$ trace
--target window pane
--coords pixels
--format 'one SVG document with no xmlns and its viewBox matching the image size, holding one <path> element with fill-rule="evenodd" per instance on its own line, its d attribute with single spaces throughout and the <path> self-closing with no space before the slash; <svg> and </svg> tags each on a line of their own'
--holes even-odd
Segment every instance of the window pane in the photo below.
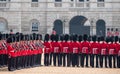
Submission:
<svg viewBox="0 0 120 74">
<path fill-rule="evenodd" d="M 62 2 L 62 0 L 55 0 L 55 2 Z"/>
<path fill-rule="evenodd" d="M 38 31 L 38 24 L 40 23 L 34 22 L 32 22 L 32 31 Z"/>
<path fill-rule="evenodd" d="M 98 2 L 104 2 L 104 0 L 98 0 Z"/>
<path fill-rule="evenodd" d="M 32 2 L 38 2 L 38 0 L 32 0 Z"/>
<path fill-rule="evenodd" d="M 84 2 L 84 0 L 79 0 L 80 2 Z"/>
</svg>

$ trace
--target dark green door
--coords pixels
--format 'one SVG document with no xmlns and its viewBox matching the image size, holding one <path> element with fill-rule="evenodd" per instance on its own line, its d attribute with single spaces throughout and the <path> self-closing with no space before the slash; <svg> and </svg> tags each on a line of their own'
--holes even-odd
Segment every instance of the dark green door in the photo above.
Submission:
<svg viewBox="0 0 120 74">
<path fill-rule="evenodd" d="M 63 34 L 63 24 L 61 20 L 55 20 L 54 24 L 54 28 L 57 34 Z"/>
<path fill-rule="evenodd" d="M 105 35 L 106 33 L 106 28 L 105 24 L 106 24 L 104 20 L 98 20 L 96 23 L 96 30 L 97 36 L 107 36 Z"/>
<path fill-rule="evenodd" d="M 83 16 L 76 16 L 71 19 L 69 25 L 70 23 L 70 27 L 69 31 L 70 29 L 70 34 L 74 34 L 72 33 L 78 34 L 82 34 L 80 35 L 86 34 L 90 35 L 90 26 L 84 26 L 84 24 L 87 20 L 87 18 Z"/>
</svg>

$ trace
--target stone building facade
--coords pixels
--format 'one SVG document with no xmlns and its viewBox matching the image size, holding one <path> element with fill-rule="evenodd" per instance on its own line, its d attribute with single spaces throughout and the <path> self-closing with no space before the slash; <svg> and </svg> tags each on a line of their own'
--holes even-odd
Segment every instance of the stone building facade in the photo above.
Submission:
<svg viewBox="0 0 120 74">
<path fill-rule="evenodd" d="M 83 34 L 85 33 L 91 35 L 106 35 L 108 29 L 118 30 L 119 32 L 120 28 L 120 0 L 0 0 L 0 32 L 7 33 L 5 32 L 9 32 L 10 29 L 13 29 L 14 32 L 21 32 L 26 34 L 27 33 L 32 33 L 34 32 L 44 34 L 49 33 L 49 35 L 54 27 L 58 34 L 66 34 L 64 33 L 73 34 L 71 33 Z"/>
</svg>

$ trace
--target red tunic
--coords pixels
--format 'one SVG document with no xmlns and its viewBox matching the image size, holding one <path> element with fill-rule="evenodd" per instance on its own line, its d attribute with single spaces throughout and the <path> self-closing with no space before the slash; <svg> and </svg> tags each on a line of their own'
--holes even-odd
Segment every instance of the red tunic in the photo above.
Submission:
<svg viewBox="0 0 120 74">
<path fill-rule="evenodd" d="M 93 42 L 92 44 L 91 42 L 90 49 L 90 53 L 93 54 L 99 54 L 100 48 L 100 47 L 99 43 L 95 42 Z"/>
<path fill-rule="evenodd" d="M 61 42 L 61 49 L 62 53 L 70 53 L 70 46 L 69 42 Z"/>
<path fill-rule="evenodd" d="M 108 54 L 107 50 L 108 51 L 107 47 L 108 49 L 108 44 L 106 42 L 102 42 L 100 45 L 100 54 L 103 55 L 107 55 Z"/>
<path fill-rule="evenodd" d="M 70 48 L 73 54 L 74 53 L 79 53 L 79 43 L 77 42 L 72 42 Z"/>
<path fill-rule="evenodd" d="M 120 44 L 119 43 L 115 43 L 116 47 L 115 46 L 116 51 L 116 55 L 120 56 Z"/>
<path fill-rule="evenodd" d="M 53 42 L 52 44 L 52 48 L 54 53 L 60 53 L 61 51 L 60 47 L 61 49 L 61 47 L 59 42 Z"/>
<path fill-rule="evenodd" d="M 111 55 L 115 55 L 116 53 L 116 45 L 112 43 L 108 44 L 108 54 Z"/>
<path fill-rule="evenodd" d="M 81 43 L 83 42 L 79 42 L 79 53 L 82 53 L 82 46 Z"/>
<path fill-rule="evenodd" d="M 44 52 L 45 53 L 51 53 L 52 51 L 52 47 L 50 42 L 44 42 L 44 47 L 45 45 Z"/>
<path fill-rule="evenodd" d="M 89 54 L 89 51 L 90 45 L 88 41 L 85 41 L 81 43 L 82 51 L 82 53 Z"/>
</svg>

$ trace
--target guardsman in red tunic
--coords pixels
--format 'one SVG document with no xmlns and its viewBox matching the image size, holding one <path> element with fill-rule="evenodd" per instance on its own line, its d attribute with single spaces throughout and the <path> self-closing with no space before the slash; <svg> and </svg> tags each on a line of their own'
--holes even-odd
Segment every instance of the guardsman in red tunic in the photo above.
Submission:
<svg viewBox="0 0 120 74">
<path fill-rule="evenodd" d="M 120 68 L 120 37 L 119 39 L 119 46 L 117 52 L 117 67 Z"/>
<path fill-rule="evenodd" d="M 16 64 L 15 57 L 16 57 L 15 52 L 15 48 L 14 50 L 15 46 L 14 48 L 14 42 L 13 37 L 11 37 L 7 39 L 7 46 L 9 58 L 8 61 L 8 70 L 10 71 L 14 71 L 16 69 L 15 64 Z"/>
<path fill-rule="evenodd" d="M 108 51 L 109 57 L 108 55 L 109 59 L 108 57 L 109 61 L 109 67 L 112 68 L 112 64 L 115 69 L 116 65 L 115 67 L 115 62 L 116 50 L 116 45 L 113 43 L 114 41 L 113 37 L 110 37 L 110 41 L 111 41 L 108 45 Z M 112 61 L 112 57 L 113 59 L 113 64 Z"/>
<path fill-rule="evenodd" d="M 79 35 L 79 64 L 81 67 L 81 59 L 82 47 L 81 45 L 82 41 L 82 35 Z"/>
<path fill-rule="evenodd" d="M 70 40 L 68 41 L 69 43 L 70 49 L 71 47 L 72 42 L 73 44 L 73 35 L 70 35 Z M 70 57 L 70 67 L 72 64 L 72 53 L 71 48 L 69 53 Z"/>
<path fill-rule="evenodd" d="M 70 50 L 72 51 L 72 66 L 75 67 L 75 64 L 78 68 L 79 66 L 79 43 L 77 41 L 77 35 L 74 35 L 73 37 L 73 41 L 70 46 Z"/>
<path fill-rule="evenodd" d="M 59 54 L 61 51 L 61 47 L 59 41 L 58 43 L 59 37 L 60 36 L 56 34 L 55 37 L 55 43 L 54 41 L 52 45 L 53 53 L 53 59 L 54 63 L 53 61 L 55 67 L 57 64 L 55 63 L 58 63 L 58 66 L 60 66 L 60 54 Z M 57 61 L 58 62 L 56 62 L 56 61 Z"/>
<path fill-rule="evenodd" d="M 118 29 L 116 29 L 115 34 L 115 36 L 119 36 L 119 32 Z"/>
<path fill-rule="evenodd" d="M 51 45 L 52 47 L 55 40 L 53 39 L 55 39 L 55 35 L 53 33 L 50 37 L 51 41 L 51 43 L 50 41 Z M 49 61 L 50 65 L 52 65 L 53 53 L 53 46 L 50 54 L 50 63 Z"/>
<path fill-rule="evenodd" d="M 37 65 L 40 66 L 41 66 L 41 60 L 42 62 L 41 58 L 42 60 L 42 56 L 44 45 L 44 44 L 42 40 L 42 35 L 41 34 L 37 34 L 37 37 L 36 42 L 38 51 L 37 58 Z"/>
<path fill-rule="evenodd" d="M 3 55 L 2 52 L 3 54 L 2 49 L 2 42 L 1 44 L 2 40 L 2 34 L 0 34 L 0 68 L 4 65 L 2 64 L 3 60 Z"/>
<path fill-rule="evenodd" d="M 103 37 L 101 37 L 101 42 L 99 43 L 100 45 L 100 67 L 103 67 L 103 61 L 106 61 L 104 62 L 106 69 L 107 67 L 107 61 L 108 49 L 107 50 L 108 46 L 106 41 L 105 43 L 105 38 Z"/>
<path fill-rule="evenodd" d="M 97 38 L 97 36 L 93 36 L 92 39 L 93 43 L 91 43 L 90 48 L 91 57 L 90 58 L 90 63 L 93 68 L 94 66 L 94 56 L 96 60 L 96 67 L 98 68 L 99 67 L 98 64 L 99 55 L 100 53 L 99 54 L 100 48 L 100 46 L 98 42 L 96 42 Z"/>
<path fill-rule="evenodd" d="M 60 58 L 60 64 L 61 66 L 63 62 L 62 61 L 63 57 L 62 46 L 62 45 L 64 41 L 64 35 L 62 33 L 60 36 L 60 43 L 61 47 Z"/>
<path fill-rule="evenodd" d="M 109 27 L 107 30 L 107 37 L 111 37 L 112 33 L 111 34 Z"/>
<path fill-rule="evenodd" d="M 116 60 L 118 62 L 117 57 L 118 59 L 118 52 L 120 48 L 119 41 L 119 40 L 118 36 L 115 36 L 115 43 L 114 44 L 116 45 L 116 49 L 115 47 L 116 51 L 114 57 L 115 55 L 115 62 Z M 116 62 L 115 63 L 115 67 L 118 67 L 118 63 L 117 64 L 116 66 Z"/>
<path fill-rule="evenodd" d="M 87 42 L 88 36 L 86 34 L 83 36 L 83 40 L 84 40 L 81 44 L 82 49 L 81 62 L 81 66 L 84 67 L 84 61 L 86 57 L 86 67 L 88 67 L 88 57 L 90 50 L 90 45 L 88 41 Z"/>
<path fill-rule="evenodd" d="M 67 65 L 69 68 L 70 64 L 70 53 L 69 55 L 70 51 L 70 45 L 68 41 L 69 39 L 69 35 L 67 33 L 64 37 L 64 42 L 61 43 L 61 48 L 62 46 L 61 50 L 62 48 L 63 58 L 63 66 L 66 66 L 66 62 L 67 60 Z"/>
<path fill-rule="evenodd" d="M 49 36 L 50 38 L 49 34 L 46 34 L 44 38 L 44 64 L 45 66 L 49 66 L 49 59 L 52 48 L 51 43 L 49 41 Z"/>
</svg>

